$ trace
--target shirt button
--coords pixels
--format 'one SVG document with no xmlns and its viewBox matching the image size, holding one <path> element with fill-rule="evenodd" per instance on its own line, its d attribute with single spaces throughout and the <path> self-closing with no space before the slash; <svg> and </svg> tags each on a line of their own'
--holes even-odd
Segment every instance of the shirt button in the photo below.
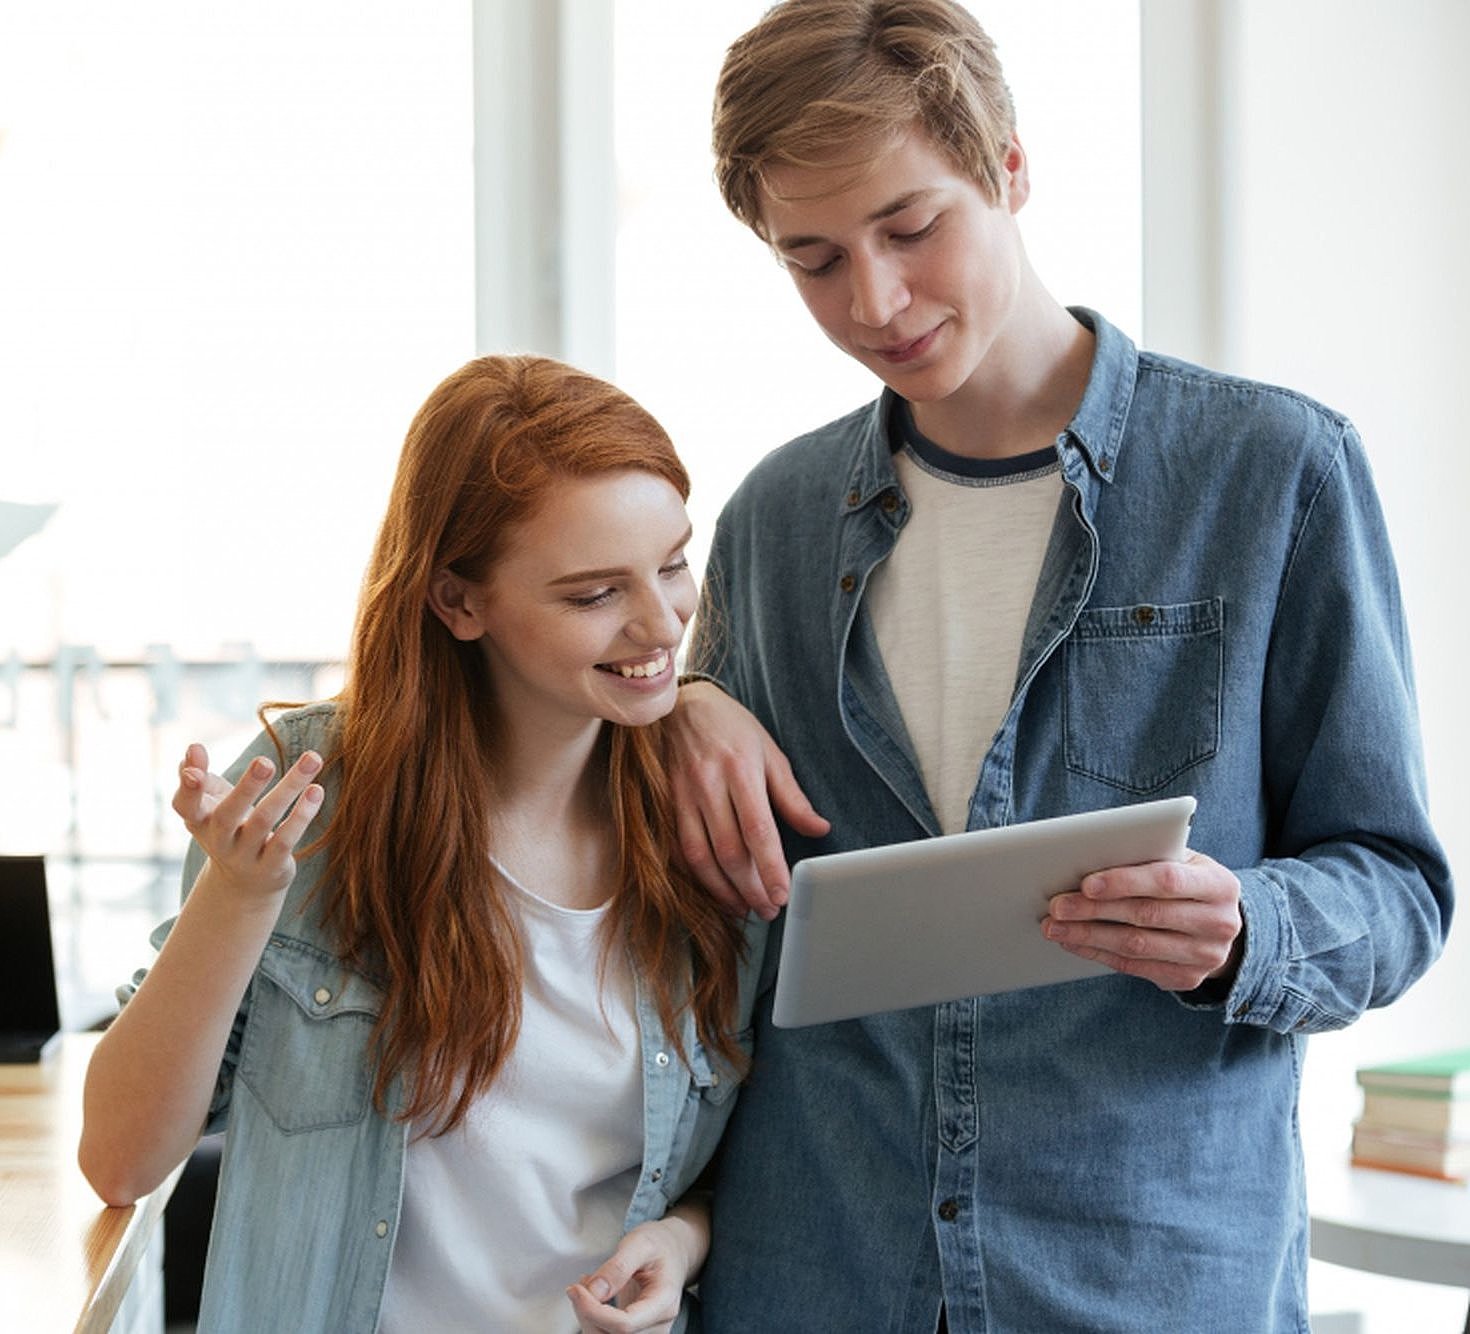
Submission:
<svg viewBox="0 0 1470 1334">
<path fill-rule="evenodd" d="M 326 987 L 319 987 L 314 994 L 314 1000 L 319 1005 L 324 1005 L 331 1000 L 331 993 Z"/>
<path fill-rule="evenodd" d="M 938 1207 L 938 1215 L 944 1222 L 953 1222 L 959 1214 L 959 1204 L 954 1198 L 944 1200 Z"/>
<path fill-rule="evenodd" d="M 1250 1011 L 1250 1007 L 1249 1003 L 1242 1003 L 1234 1012 L 1233 1017 L 1238 1019 L 1246 1016 Z"/>
<path fill-rule="evenodd" d="M 664 1068 L 668 1066 L 670 1062 L 670 1058 L 666 1052 L 661 1051 L 655 1054 L 654 1061 L 655 1065 L 660 1068 Z"/>
<path fill-rule="evenodd" d="M 1108 455 L 1103 455 L 1099 458 L 1098 465 L 1099 469 L 1102 473 L 1106 474 L 1110 471 L 1111 461 Z"/>
<path fill-rule="evenodd" d="M 880 503 L 881 508 L 884 513 L 891 514 L 895 512 L 898 508 L 899 504 L 898 498 L 891 490 L 883 494 Z"/>
<path fill-rule="evenodd" d="M 1133 619 L 1141 626 L 1149 626 L 1155 621 L 1157 614 L 1156 610 L 1153 606 L 1143 605 L 1134 608 Z"/>
<path fill-rule="evenodd" d="M 389 1230 L 389 1226 L 387 1220 L 379 1220 L 374 1229 L 376 1236 L 380 1238 L 386 1237 Z"/>
<path fill-rule="evenodd" d="M 663 1170 L 660 1168 L 654 1168 L 650 1174 L 650 1181 L 655 1182 L 655 1183 L 661 1180 L 663 1175 Z"/>
<path fill-rule="evenodd" d="M 846 502 L 849 507 L 854 507 L 858 505 L 861 498 L 860 494 L 856 489 L 849 492 L 846 498 Z"/>
<path fill-rule="evenodd" d="M 857 584 L 855 578 L 851 573 L 842 575 L 839 582 L 841 590 L 845 593 L 851 593 Z"/>
<path fill-rule="evenodd" d="M 710 1087 L 713 1088 L 718 1087 L 720 1083 L 720 1075 L 716 1072 L 712 1072 L 710 1079 Z"/>
</svg>

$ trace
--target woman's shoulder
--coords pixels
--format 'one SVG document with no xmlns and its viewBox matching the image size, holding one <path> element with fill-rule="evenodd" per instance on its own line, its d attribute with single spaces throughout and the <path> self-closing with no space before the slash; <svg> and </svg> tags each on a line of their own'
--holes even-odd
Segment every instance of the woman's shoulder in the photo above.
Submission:
<svg viewBox="0 0 1470 1334">
<path fill-rule="evenodd" d="M 334 745 L 340 725 L 340 712 L 335 700 L 325 700 L 291 708 L 274 715 L 266 714 L 268 729 L 277 735 L 289 761 L 308 749 L 325 753 Z"/>
</svg>

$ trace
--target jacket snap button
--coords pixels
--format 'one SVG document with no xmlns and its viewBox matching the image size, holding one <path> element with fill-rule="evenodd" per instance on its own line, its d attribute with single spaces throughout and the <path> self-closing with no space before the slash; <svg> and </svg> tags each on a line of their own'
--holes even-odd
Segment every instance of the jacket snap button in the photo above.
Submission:
<svg viewBox="0 0 1470 1334">
<path fill-rule="evenodd" d="M 326 987 L 319 987 L 314 994 L 314 999 L 318 1005 L 325 1005 L 331 998 L 331 993 Z"/>
<path fill-rule="evenodd" d="M 667 1053 L 660 1051 L 655 1055 L 654 1060 L 655 1064 L 661 1068 L 667 1067 L 670 1063 L 670 1059 Z"/>
<path fill-rule="evenodd" d="M 954 1221 L 959 1213 L 959 1205 L 953 1198 L 944 1200 L 938 1207 L 938 1215 L 943 1221 L 950 1222 Z"/>
<path fill-rule="evenodd" d="M 1134 619 L 1139 625 L 1146 626 L 1150 625 L 1155 621 L 1157 614 L 1155 607 L 1143 605 L 1135 608 L 1133 615 Z"/>
<path fill-rule="evenodd" d="M 856 585 L 855 577 L 851 574 L 844 574 L 840 580 L 840 588 L 845 593 L 851 593 L 854 589 Z"/>
<path fill-rule="evenodd" d="M 849 492 L 846 498 L 846 502 L 849 507 L 854 507 L 859 504 L 861 497 L 858 491 L 854 490 Z"/>
<path fill-rule="evenodd" d="M 385 1238 L 389 1230 L 389 1226 L 386 1220 L 379 1220 L 374 1229 L 376 1234 L 380 1238 Z"/>
<path fill-rule="evenodd" d="M 899 504 L 897 496 L 891 491 L 885 492 L 880 502 L 880 506 L 884 513 L 891 514 L 897 510 Z"/>
<path fill-rule="evenodd" d="M 661 1180 L 663 1175 L 663 1170 L 660 1168 L 654 1168 L 650 1174 L 650 1180 L 655 1183 Z"/>
</svg>

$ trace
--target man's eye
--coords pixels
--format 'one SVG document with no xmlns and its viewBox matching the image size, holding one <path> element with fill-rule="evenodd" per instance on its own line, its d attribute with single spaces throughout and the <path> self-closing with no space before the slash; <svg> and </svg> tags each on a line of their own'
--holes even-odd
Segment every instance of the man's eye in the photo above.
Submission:
<svg viewBox="0 0 1470 1334">
<path fill-rule="evenodd" d="M 798 277 L 804 279 L 820 277 L 832 271 L 839 262 L 840 256 L 834 255 L 819 265 L 802 263 L 789 256 L 781 256 L 781 264 Z"/>
<path fill-rule="evenodd" d="M 915 231 L 894 234 L 893 239 L 898 242 L 905 243 L 912 243 L 923 239 L 932 233 L 938 222 L 937 218 Z"/>
</svg>

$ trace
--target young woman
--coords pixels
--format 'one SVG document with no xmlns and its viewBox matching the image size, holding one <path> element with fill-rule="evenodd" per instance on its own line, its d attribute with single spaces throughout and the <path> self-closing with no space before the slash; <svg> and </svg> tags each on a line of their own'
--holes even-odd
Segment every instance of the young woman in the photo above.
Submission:
<svg viewBox="0 0 1470 1334">
<path fill-rule="evenodd" d="M 285 712 L 223 777 L 211 774 L 203 747 L 188 747 L 173 804 L 193 836 L 182 912 L 157 932 L 160 955 L 98 1047 L 87 1080 L 81 1166 L 105 1201 L 124 1205 L 157 1186 L 207 1129 L 227 1131 L 200 1323 L 208 1331 L 682 1330 L 691 1316 L 683 1295 L 707 1249 L 707 1209 L 689 1189 L 714 1148 L 741 1073 L 758 941 L 669 863 L 674 834 L 658 724 L 676 700 L 674 656 L 697 596 L 686 561 L 688 480 L 663 429 L 614 387 L 543 357 L 488 357 L 471 362 L 436 389 L 412 423 L 362 595 L 345 688 L 337 700 Z"/>
</svg>

